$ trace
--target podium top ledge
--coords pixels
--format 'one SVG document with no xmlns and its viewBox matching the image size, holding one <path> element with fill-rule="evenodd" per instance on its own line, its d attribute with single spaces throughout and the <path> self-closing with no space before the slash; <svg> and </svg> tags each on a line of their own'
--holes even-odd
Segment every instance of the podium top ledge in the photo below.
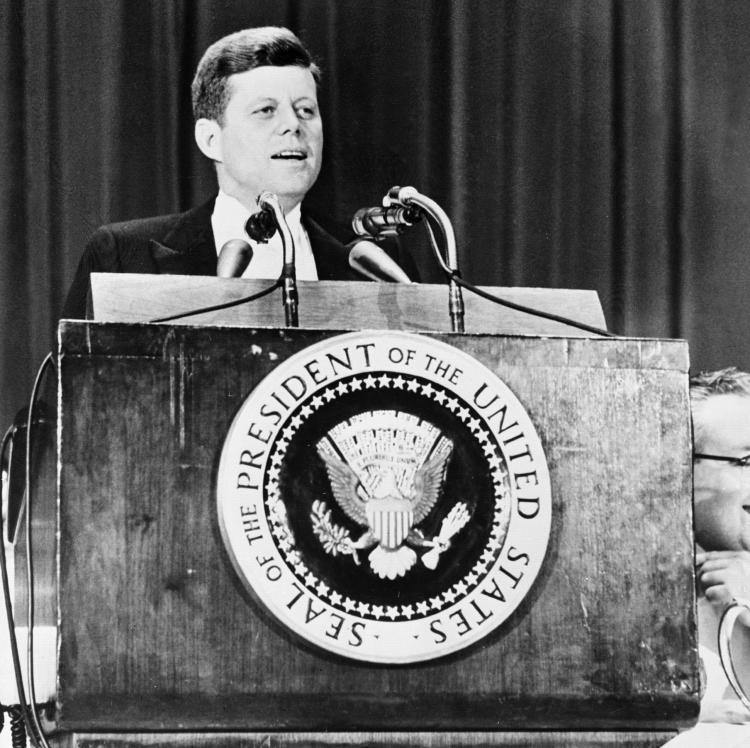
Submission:
<svg viewBox="0 0 750 748">
<path fill-rule="evenodd" d="M 92 319 L 111 322 L 144 322 L 179 315 L 186 315 L 172 321 L 176 325 L 221 325 L 282 327 L 285 321 L 280 290 L 251 302 L 209 311 L 201 311 L 257 294 L 273 285 L 273 280 L 229 279 L 200 276 L 95 273 L 91 275 Z M 300 327 L 314 329 L 394 329 L 424 331 L 451 331 L 447 284 L 401 284 L 364 281 L 299 281 L 298 286 Z M 502 306 L 463 290 L 466 332 L 501 334 L 548 334 L 586 337 L 590 334 L 574 326 Z M 531 288 L 481 287 L 512 303 L 549 313 L 597 328 L 605 328 L 606 324 L 597 292 L 590 290 Z"/>
</svg>

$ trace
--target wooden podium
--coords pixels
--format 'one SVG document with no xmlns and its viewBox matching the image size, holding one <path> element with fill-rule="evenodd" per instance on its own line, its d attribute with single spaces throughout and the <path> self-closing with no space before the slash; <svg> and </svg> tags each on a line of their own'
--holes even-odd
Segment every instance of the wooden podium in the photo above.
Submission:
<svg viewBox="0 0 750 748">
<path fill-rule="evenodd" d="M 691 447 L 687 383 L 688 353 L 684 341 L 587 337 L 576 331 L 515 335 L 491 333 L 512 324 L 490 303 L 466 319 L 467 335 L 429 329 L 429 320 L 444 316 L 422 300 L 433 291 L 417 286 L 387 287 L 374 284 L 330 284 L 301 290 L 300 319 L 304 326 L 306 308 L 337 309 L 351 324 L 333 321 L 334 329 L 283 329 L 276 318 L 262 327 L 262 314 L 281 314 L 277 295 L 244 326 L 137 323 L 200 303 L 188 278 L 159 276 L 159 300 L 149 293 L 123 311 L 120 300 L 109 304 L 125 322 L 62 321 L 59 331 L 58 676 L 55 746 L 183 746 L 657 746 L 697 719 L 700 687 L 695 624 L 691 503 Z M 385 665 L 351 661 L 298 640 L 243 588 L 223 546 L 216 510 L 216 481 L 220 452 L 235 414 L 254 387 L 290 356 L 348 329 L 386 327 L 393 323 L 455 346 L 494 372 L 524 405 L 544 445 L 552 489 L 552 529 L 546 558 L 528 597 L 498 629 L 475 644 L 446 657 L 409 665 Z M 144 278 L 112 276 L 125 298 Z M 339 303 L 344 291 L 348 299 L 372 297 L 384 303 L 363 307 Z M 253 292 L 253 282 L 223 281 L 233 294 Z M 409 310 L 422 309 L 422 324 L 414 323 Z M 210 279 L 199 280 L 208 299 Z"/>
</svg>

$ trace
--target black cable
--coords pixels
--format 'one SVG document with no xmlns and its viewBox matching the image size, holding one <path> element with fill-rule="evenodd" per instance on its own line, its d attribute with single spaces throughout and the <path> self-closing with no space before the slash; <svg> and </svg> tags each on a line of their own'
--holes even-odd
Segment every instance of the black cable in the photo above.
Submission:
<svg viewBox="0 0 750 748">
<path fill-rule="evenodd" d="M 460 286 L 481 297 L 505 307 L 531 315 L 562 323 L 588 332 L 607 337 L 618 337 L 617 335 L 606 330 L 592 326 L 564 317 L 513 302 L 491 294 L 462 279 L 457 270 L 451 269 L 444 260 L 437 243 L 434 232 L 428 220 L 424 222 L 429 237 L 430 243 L 438 263 L 449 280 L 453 280 Z"/>
<path fill-rule="evenodd" d="M 24 719 L 23 715 L 24 711 L 20 705 L 9 707 L 8 710 L 10 719 L 11 741 L 12 748 L 26 748 L 27 744 L 26 734 L 24 726 Z"/>
<path fill-rule="evenodd" d="M 2 467 L 5 463 L 6 455 L 6 451 L 7 447 L 10 442 L 10 438 L 13 432 L 15 427 L 15 422 L 8 427 L 8 428 L 2 438 L 0 445 L 0 472 L 2 469 Z M 10 462 L 8 462 L 8 473 L 10 470 Z M 2 519 L 0 516 L 0 521 Z"/>
<path fill-rule="evenodd" d="M 32 498 L 31 460 L 33 416 L 42 379 L 48 367 L 53 364 L 53 354 L 49 352 L 39 368 L 32 390 L 29 402 L 27 421 L 25 466 L 26 470 L 26 554 L 27 588 L 27 679 L 29 691 L 28 709 L 31 714 L 34 729 L 29 733 L 36 746 L 40 744 L 45 748 L 49 748 L 40 723 L 36 708 L 35 681 L 33 667 L 34 659 L 33 654 L 34 630 L 34 590 L 32 540 L 32 510 L 34 506 Z M 27 731 L 29 726 L 27 722 Z"/>
<path fill-rule="evenodd" d="M 19 705 L 18 709 L 29 734 L 33 734 L 33 726 L 28 711 L 22 676 L 18 644 L 15 631 L 15 625 L 8 576 L 4 537 L 4 522 L 1 510 L 0 512 L 0 576 L 2 580 L 3 595 L 9 635 L 10 647 Z M 4 460 L 6 450 L 10 440 L 10 436 L 13 430 L 12 425 L 4 435 L 0 449 L 0 465 Z M 13 735 L 13 717 L 11 713 L 11 730 Z"/>
<path fill-rule="evenodd" d="M 23 713 L 20 705 L 7 706 L 0 704 L 0 734 L 2 733 L 5 723 L 5 714 L 8 714 L 9 720 L 11 743 L 12 748 L 27 748 L 27 743 L 26 732 L 23 717 Z"/>
<path fill-rule="evenodd" d="M 160 323 L 198 314 L 207 313 L 243 304 L 252 302 L 274 291 L 282 286 L 282 278 L 278 278 L 273 285 L 255 294 L 235 300 L 207 307 L 197 308 L 192 310 L 169 316 L 148 320 L 149 323 Z"/>
<path fill-rule="evenodd" d="M 561 316 L 546 312 L 509 301 L 496 296 L 485 291 L 462 279 L 457 272 L 451 271 L 449 275 L 457 284 L 481 297 L 503 306 L 535 316 L 562 323 L 588 332 L 607 337 L 618 337 L 617 335 L 606 330 L 592 326 Z"/>
</svg>

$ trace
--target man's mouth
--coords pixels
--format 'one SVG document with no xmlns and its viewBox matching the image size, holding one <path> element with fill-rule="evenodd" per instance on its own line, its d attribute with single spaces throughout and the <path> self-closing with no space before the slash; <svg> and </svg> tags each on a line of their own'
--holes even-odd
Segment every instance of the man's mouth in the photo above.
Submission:
<svg viewBox="0 0 750 748">
<path fill-rule="evenodd" d="M 271 158 L 277 160 L 305 160 L 307 156 L 306 152 L 298 149 L 285 149 L 272 155 Z"/>
<path fill-rule="evenodd" d="M 743 511 L 749 514 L 750 514 L 750 505 L 743 505 L 742 507 Z"/>
</svg>

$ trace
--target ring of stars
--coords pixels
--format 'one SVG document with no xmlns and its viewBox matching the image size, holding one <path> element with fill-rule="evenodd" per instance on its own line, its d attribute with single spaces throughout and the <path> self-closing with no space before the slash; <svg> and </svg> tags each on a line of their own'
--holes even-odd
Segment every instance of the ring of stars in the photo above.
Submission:
<svg viewBox="0 0 750 748">
<path fill-rule="evenodd" d="M 404 621 L 431 615 L 453 604 L 456 599 L 460 599 L 485 580 L 488 568 L 493 568 L 501 552 L 509 521 L 510 483 L 507 469 L 495 438 L 467 404 L 450 391 L 418 377 L 407 377 L 382 372 L 354 375 L 329 385 L 306 400 L 290 415 L 269 455 L 269 464 L 274 467 L 265 475 L 266 510 L 270 526 L 280 553 L 299 581 L 333 606 L 348 613 L 375 620 Z M 311 572 L 294 546 L 293 534 L 286 521 L 285 512 L 276 510 L 282 503 L 278 480 L 284 452 L 301 425 L 320 408 L 345 394 L 369 389 L 398 389 L 420 394 L 452 412 L 463 423 L 480 445 L 489 465 L 494 491 L 494 510 L 489 544 L 467 574 L 440 594 L 412 604 L 389 606 L 374 605 L 340 594 Z"/>
</svg>

